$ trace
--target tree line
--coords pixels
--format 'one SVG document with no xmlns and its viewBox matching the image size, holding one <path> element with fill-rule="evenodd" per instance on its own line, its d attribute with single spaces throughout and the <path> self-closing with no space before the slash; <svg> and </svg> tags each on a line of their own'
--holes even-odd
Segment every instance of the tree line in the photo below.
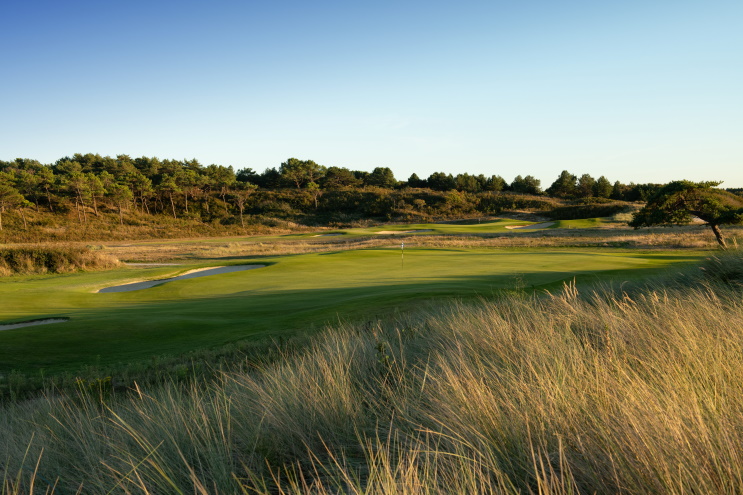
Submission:
<svg viewBox="0 0 743 495">
<path fill-rule="evenodd" d="M 276 167 L 268 168 L 261 173 L 247 167 L 235 171 L 233 167 L 215 164 L 203 165 L 197 159 L 185 160 L 159 159 L 155 157 L 105 156 L 89 153 L 63 157 L 51 164 L 43 164 L 36 160 L 19 158 L 11 161 L 0 161 L 0 229 L 2 229 L 2 213 L 11 210 L 19 212 L 26 224 L 25 210 L 29 208 L 68 212 L 73 210 L 81 223 L 87 222 L 89 215 L 99 216 L 101 206 L 118 212 L 120 223 L 124 222 L 124 212 L 133 209 L 144 214 L 166 214 L 175 217 L 211 217 L 228 213 L 236 216 L 244 226 L 244 216 L 256 191 L 293 191 L 308 199 L 306 209 L 321 209 L 322 197 L 332 191 L 341 196 L 360 191 L 426 189 L 431 191 L 459 193 L 465 195 L 510 193 L 568 199 L 592 198 L 627 201 L 645 200 L 660 186 L 651 184 L 623 184 L 617 181 L 612 183 L 604 176 L 595 179 L 588 174 L 577 176 L 565 171 L 544 191 L 539 180 L 530 175 L 516 177 L 509 183 L 500 175 L 433 173 L 424 179 L 413 173 L 406 181 L 399 181 L 389 167 L 378 167 L 369 172 L 334 166 L 323 166 L 313 161 L 290 158 Z M 358 196 L 356 202 L 370 201 L 370 195 Z M 376 210 L 366 208 L 372 216 Z"/>
</svg>

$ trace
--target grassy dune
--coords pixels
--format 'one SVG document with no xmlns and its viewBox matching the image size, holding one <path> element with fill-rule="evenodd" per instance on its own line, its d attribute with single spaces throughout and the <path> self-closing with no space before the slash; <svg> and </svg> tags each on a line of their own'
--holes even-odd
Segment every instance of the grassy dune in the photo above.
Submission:
<svg viewBox="0 0 743 495">
<path fill-rule="evenodd" d="M 173 355 L 230 344 L 244 339 L 290 337 L 298 331 L 311 332 L 339 319 L 370 320 L 420 307 L 428 301 L 450 298 L 492 297 L 502 290 L 517 287 L 548 288 L 567 280 L 592 281 L 604 279 L 626 280 L 645 276 L 654 271 L 698 259 L 699 253 L 602 250 L 406 249 L 403 266 L 399 244 L 390 247 L 252 259 L 232 259 L 230 263 L 265 264 L 266 268 L 170 283 L 137 292 L 97 294 L 96 289 L 138 280 L 163 278 L 198 266 L 224 264 L 215 260 L 179 267 L 130 268 L 104 272 L 44 276 L 16 277 L 0 284 L 3 323 L 50 317 L 69 317 L 67 323 L 0 331 L 0 373 L 15 369 L 25 373 L 73 371 L 85 366 L 144 361 L 160 355 Z"/>
<path fill-rule="evenodd" d="M 317 337 L 307 351 L 253 372 L 227 373 L 217 382 L 199 385 L 166 384 L 124 396 L 97 393 L 5 406 L 0 415 L 0 457 L 5 461 L 3 494 L 28 493 L 31 482 L 42 491 L 53 485 L 53 493 L 443 493 L 741 493 L 743 489 L 743 330 L 743 261 L 739 256 L 709 259 L 704 267 L 665 278 L 656 285 L 625 292 L 619 286 L 581 293 L 572 285 L 543 298 L 519 291 L 495 300 L 477 300 L 401 317 L 386 324 L 341 325 Z"/>
</svg>

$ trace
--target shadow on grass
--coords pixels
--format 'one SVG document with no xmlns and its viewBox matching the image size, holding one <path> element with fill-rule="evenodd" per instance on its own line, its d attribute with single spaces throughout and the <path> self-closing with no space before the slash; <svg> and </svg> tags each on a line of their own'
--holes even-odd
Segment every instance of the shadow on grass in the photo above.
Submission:
<svg viewBox="0 0 743 495">
<path fill-rule="evenodd" d="M 431 300 L 483 298 L 493 298 L 509 290 L 553 290 L 572 280 L 582 284 L 604 281 L 639 280 L 668 270 L 668 266 L 593 271 L 572 271 L 460 276 L 440 276 L 436 279 L 368 286 L 294 290 L 288 289 L 258 289 L 211 297 L 207 296 L 183 300 L 173 299 L 96 309 L 84 309 L 62 315 L 72 319 L 64 325 L 39 329 L 32 327 L 5 331 L 0 334 L 0 373 L 16 369 L 30 373 L 42 368 L 49 374 L 78 369 L 84 366 L 139 362 L 161 355 L 178 355 L 201 349 L 213 348 L 256 338 L 284 338 L 301 333 L 312 333 L 339 319 L 353 321 L 386 317 L 394 313 L 410 311 Z M 684 255 L 667 255 L 664 259 L 679 261 L 695 261 L 699 259 Z"/>
</svg>

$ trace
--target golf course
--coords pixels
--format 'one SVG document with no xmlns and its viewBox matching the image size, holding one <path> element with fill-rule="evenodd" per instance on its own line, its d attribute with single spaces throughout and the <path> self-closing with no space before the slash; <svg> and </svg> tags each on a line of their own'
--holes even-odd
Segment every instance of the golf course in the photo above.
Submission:
<svg viewBox="0 0 743 495">
<path fill-rule="evenodd" d="M 493 299 L 504 291 L 519 289 L 555 289 L 572 280 L 582 283 L 605 281 L 621 282 L 648 276 L 700 258 L 700 252 L 670 252 L 605 249 L 507 249 L 406 247 L 397 239 L 385 239 L 382 246 L 311 253 L 247 258 L 170 260 L 169 264 L 139 265 L 135 263 L 106 271 L 52 275 L 15 276 L 0 283 L 0 298 L 3 307 L 1 325 L 51 318 L 66 318 L 65 322 L 0 330 L 0 374 L 16 370 L 26 373 L 74 372 L 85 366 L 135 363 L 163 355 L 175 356 L 257 338 L 287 338 L 299 333 L 310 334 L 339 321 L 366 321 L 423 308 L 428 304 L 476 298 Z M 192 271 L 226 265 L 239 271 L 195 277 L 162 283 L 166 279 Z M 443 231 L 480 232 L 515 224 L 506 221 L 487 225 L 439 226 Z M 108 288 L 150 280 L 152 287 L 122 292 Z M 375 230 L 408 232 L 435 225 L 393 225 Z M 346 235 L 372 235 L 375 231 L 351 232 Z"/>
<path fill-rule="evenodd" d="M 0 495 L 743 495 L 743 63 L 743 2 L 299 2 L 4 2 L 0 152 Z"/>
</svg>

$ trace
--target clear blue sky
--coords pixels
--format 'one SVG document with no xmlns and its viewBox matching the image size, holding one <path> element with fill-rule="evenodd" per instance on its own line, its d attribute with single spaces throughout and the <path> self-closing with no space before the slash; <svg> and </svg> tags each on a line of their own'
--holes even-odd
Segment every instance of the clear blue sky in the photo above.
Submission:
<svg viewBox="0 0 743 495">
<path fill-rule="evenodd" d="M 0 159 L 35 158 L 46 163 L 76 152 L 183 158 L 261 170 L 293 157 L 362 170 L 388 165 L 400 180 L 415 172 L 423 178 L 435 171 L 500 174 L 510 182 L 516 174 L 537 176 L 546 188 L 563 169 L 626 182 L 665 182 L 676 179 L 723 180 L 726 187 L 743 187 L 743 1 L 696 0 L 552 1 L 540 0 L 345 2 L 315 1 L 120 1 L 61 1 L 8 1 L 0 4 Z"/>
</svg>

